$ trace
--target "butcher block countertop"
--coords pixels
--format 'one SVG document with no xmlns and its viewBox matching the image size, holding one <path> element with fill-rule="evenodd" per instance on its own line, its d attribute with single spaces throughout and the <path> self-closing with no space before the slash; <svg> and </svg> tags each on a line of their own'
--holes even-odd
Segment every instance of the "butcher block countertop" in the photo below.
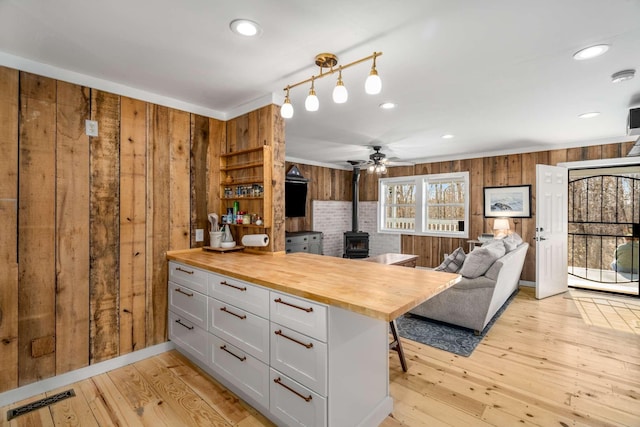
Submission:
<svg viewBox="0 0 640 427">
<path fill-rule="evenodd" d="M 325 304 L 338 307 L 385 321 L 390 321 L 405 313 L 426 300 L 453 285 L 459 280 L 459 275 L 455 274 L 390 265 L 304 253 L 278 254 L 260 254 L 237 252 L 220 253 L 203 251 L 199 248 L 186 250 L 173 251 L 167 252 L 167 259 L 256 284 L 278 291 L 284 292 Z"/>
</svg>

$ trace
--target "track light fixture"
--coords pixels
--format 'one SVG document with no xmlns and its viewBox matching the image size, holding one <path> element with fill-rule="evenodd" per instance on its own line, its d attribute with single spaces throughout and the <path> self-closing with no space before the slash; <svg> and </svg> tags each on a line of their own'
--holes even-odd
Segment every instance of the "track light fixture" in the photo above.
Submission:
<svg viewBox="0 0 640 427">
<path fill-rule="evenodd" d="M 315 63 L 320 69 L 319 74 L 315 75 L 310 78 L 288 86 L 284 89 L 286 92 L 285 100 L 281 108 L 281 116 L 284 118 L 290 118 L 294 115 L 294 110 L 289 97 L 289 91 L 293 88 L 311 82 L 309 93 L 305 101 L 305 109 L 308 111 L 317 111 L 319 108 L 319 101 L 315 91 L 315 80 L 332 74 L 336 71 L 334 68 L 338 62 L 337 56 L 331 53 L 322 53 L 315 56 Z M 381 93 L 382 84 L 376 68 L 376 58 L 382 55 L 382 52 L 374 52 L 372 55 L 359 59 L 348 64 L 339 66 L 337 70 L 339 74 L 332 96 L 334 103 L 345 103 L 348 99 L 348 92 L 342 80 L 342 70 L 365 61 L 372 60 L 372 66 L 368 77 L 365 82 L 365 92 L 373 95 Z"/>
</svg>

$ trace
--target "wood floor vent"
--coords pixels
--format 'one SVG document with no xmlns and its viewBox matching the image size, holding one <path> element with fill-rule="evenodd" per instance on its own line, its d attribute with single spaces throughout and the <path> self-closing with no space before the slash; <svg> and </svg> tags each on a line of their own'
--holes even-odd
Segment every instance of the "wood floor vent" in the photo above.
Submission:
<svg viewBox="0 0 640 427">
<path fill-rule="evenodd" d="M 42 408 L 53 404 L 70 397 L 74 397 L 75 393 L 73 389 L 70 389 L 65 391 L 30 403 L 17 408 L 12 409 L 7 412 L 7 422 L 17 417 Z"/>
</svg>

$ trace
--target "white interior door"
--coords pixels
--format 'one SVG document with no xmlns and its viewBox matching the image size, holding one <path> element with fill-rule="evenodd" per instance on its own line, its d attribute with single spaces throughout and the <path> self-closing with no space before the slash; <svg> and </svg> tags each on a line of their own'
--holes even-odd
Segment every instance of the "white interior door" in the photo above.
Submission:
<svg viewBox="0 0 640 427">
<path fill-rule="evenodd" d="M 536 165 L 536 298 L 540 299 L 568 291 L 567 246 L 568 196 L 568 168 L 544 165 Z"/>
</svg>

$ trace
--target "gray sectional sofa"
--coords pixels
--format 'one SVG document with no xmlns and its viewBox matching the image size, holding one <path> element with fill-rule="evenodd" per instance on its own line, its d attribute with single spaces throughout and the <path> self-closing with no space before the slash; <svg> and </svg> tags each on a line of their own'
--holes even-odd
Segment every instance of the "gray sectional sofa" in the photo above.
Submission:
<svg viewBox="0 0 640 427">
<path fill-rule="evenodd" d="M 509 240 L 495 240 L 476 249 L 466 256 L 458 272 L 463 276 L 459 283 L 414 308 L 409 313 L 471 329 L 479 334 L 509 297 L 517 290 L 520 277 L 529 245 L 525 243 L 517 236 Z M 445 264 L 452 265 L 445 260 Z M 460 248 L 457 254 L 459 259 Z"/>
</svg>

